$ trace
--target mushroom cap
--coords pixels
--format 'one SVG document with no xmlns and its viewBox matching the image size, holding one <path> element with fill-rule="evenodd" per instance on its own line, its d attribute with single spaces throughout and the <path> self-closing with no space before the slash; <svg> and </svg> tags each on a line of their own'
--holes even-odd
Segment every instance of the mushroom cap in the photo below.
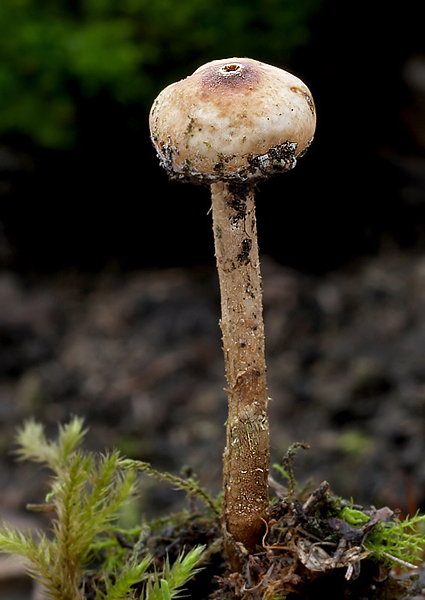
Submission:
<svg viewBox="0 0 425 600">
<path fill-rule="evenodd" d="M 161 164 L 172 178 L 189 179 L 198 183 L 211 183 L 219 181 L 247 181 L 290 169 L 309 146 L 313 138 L 316 120 L 316 110 L 310 91 L 299 78 L 279 68 L 249 58 L 231 58 L 210 62 L 200 67 L 190 76 L 165 88 L 154 101 L 149 118 L 152 141 L 157 151 Z"/>
</svg>

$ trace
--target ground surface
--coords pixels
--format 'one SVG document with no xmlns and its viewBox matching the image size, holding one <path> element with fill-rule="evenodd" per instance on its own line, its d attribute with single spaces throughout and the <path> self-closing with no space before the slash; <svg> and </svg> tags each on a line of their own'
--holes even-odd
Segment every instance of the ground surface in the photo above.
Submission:
<svg viewBox="0 0 425 600">
<path fill-rule="evenodd" d="M 10 453 L 15 427 L 31 416 L 44 422 L 50 433 L 71 414 L 84 416 L 91 433 L 87 441 L 92 449 L 118 446 L 125 454 L 151 462 L 157 468 L 180 472 L 183 467 L 191 467 L 205 487 L 218 492 L 220 484 L 226 401 L 220 338 L 218 285 L 215 272 L 206 268 L 121 273 L 109 271 L 95 276 L 75 273 L 30 278 L 11 272 L 0 273 L 0 471 L 2 486 L 0 517 L 22 520 L 25 503 L 41 501 L 45 490 L 42 474 L 31 465 L 16 464 Z M 273 462 L 279 460 L 293 441 L 307 441 L 312 450 L 300 453 L 296 463 L 296 476 L 302 483 L 311 476 L 318 483 L 327 478 L 334 492 L 363 504 L 388 505 L 409 513 L 425 505 L 425 256 L 395 253 L 365 259 L 342 270 L 317 277 L 307 276 L 262 258 L 268 371 Z M 183 496 L 149 480 L 142 480 L 143 511 L 149 515 L 163 513 L 185 503 Z"/>
</svg>

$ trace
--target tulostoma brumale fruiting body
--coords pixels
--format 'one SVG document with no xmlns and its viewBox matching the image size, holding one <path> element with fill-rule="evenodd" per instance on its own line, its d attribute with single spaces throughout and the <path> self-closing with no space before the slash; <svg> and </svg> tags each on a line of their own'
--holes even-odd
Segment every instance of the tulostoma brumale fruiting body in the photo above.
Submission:
<svg viewBox="0 0 425 600">
<path fill-rule="evenodd" d="M 247 58 L 232 58 L 213 61 L 200 67 L 190 76 L 165 88 L 154 101 L 150 114 L 151 138 L 161 163 L 171 178 L 211 186 L 211 191 L 215 253 L 221 293 L 221 325 L 227 382 L 228 404 L 226 446 L 223 456 L 223 498 L 222 523 L 224 544 L 231 566 L 240 569 L 244 558 L 260 542 L 268 509 L 269 439 L 268 405 L 261 281 L 254 198 L 254 187 L 262 178 L 291 169 L 308 148 L 314 136 L 316 120 L 316 110 L 310 91 L 300 79 L 282 69 Z"/>
<path fill-rule="evenodd" d="M 161 162 L 172 178 L 187 178 L 199 183 L 209 183 L 232 180 L 241 182 L 263 177 L 293 167 L 297 158 L 302 155 L 311 143 L 315 127 L 315 108 L 310 91 L 299 78 L 280 69 L 251 59 L 235 59 L 214 61 L 200 67 L 190 77 L 169 86 L 160 93 L 152 107 L 150 117 L 151 136 Z"/>
</svg>

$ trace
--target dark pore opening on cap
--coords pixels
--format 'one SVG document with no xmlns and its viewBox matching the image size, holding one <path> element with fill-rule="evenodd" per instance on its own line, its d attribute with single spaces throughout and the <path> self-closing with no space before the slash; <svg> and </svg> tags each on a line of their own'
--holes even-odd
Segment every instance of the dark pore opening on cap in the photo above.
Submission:
<svg viewBox="0 0 425 600">
<path fill-rule="evenodd" d="M 237 71 L 241 69 L 241 66 L 238 64 L 227 64 L 222 67 L 221 67 L 220 71 L 224 73 L 228 73 Z"/>
<path fill-rule="evenodd" d="M 258 84 L 260 80 L 260 70 L 258 66 L 241 61 L 235 62 L 232 61 L 227 63 L 213 65 L 207 68 L 202 74 L 201 83 L 202 93 L 206 95 L 212 93 L 217 93 L 229 91 L 236 92 L 244 92 L 251 91 L 254 84 Z"/>
</svg>

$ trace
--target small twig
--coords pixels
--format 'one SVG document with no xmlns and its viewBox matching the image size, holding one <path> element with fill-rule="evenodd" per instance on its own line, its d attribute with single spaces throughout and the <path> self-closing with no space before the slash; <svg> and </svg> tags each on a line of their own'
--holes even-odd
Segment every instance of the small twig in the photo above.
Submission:
<svg viewBox="0 0 425 600">
<path fill-rule="evenodd" d="M 286 496 L 288 492 L 288 489 L 284 486 L 278 482 L 269 474 L 268 479 L 269 486 L 275 491 L 280 500 L 283 500 Z"/>
<path fill-rule="evenodd" d="M 416 569 L 419 567 L 407 561 L 405 561 L 391 554 L 384 551 L 383 550 L 382 555 L 391 560 L 407 568 Z"/>
<path fill-rule="evenodd" d="M 322 539 L 308 531 L 299 526 L 298 526 L 296 531 L 301 534 L 308 538 L 315 540 L 319 543 L 323 540 Z M 334 544 L 332 545 L 336 546 L 336 544 Z"/>
<path fill-rule="evenodd" d="M 303 512 L 307 515 L 314 510 L 319 502 L 322 500 L 325 494 L 329 489 L 329 484 L 327 481 L 323 481 L 313 493 L 309 497 L 303 505 Z"/>
<path fill-rule="evenodd" d="M 269 532 L 269 528 L 268 524 L 264 519 L 260 517 L 263 522 L 264 522 L 266 527 L 266 531 L 263 536 L 262 541 L 262 545 L 264 549 L 269 550 L 286 550 L 291 552 L 296 553 L 295 549 L 290 547 L 281 545 L 279 544 L 267 545 L 265 542 L 267 536 Z"/>
<path fill-rule="evenodd" d="M 263 536 L 262 541 L 262 546 L 265 548 L 267 548 L 267 545 L 265 544 L 265 540 L 269 532 L 269 528 L 268 523 L 266 520 L 261 517 L 261 519 L 264 523 L 266 527 L 266 530 Z"/>
<path fill-rule="evenodd" d="M 252 587 L 248 588 L 246 588 L 245 583 L 242 587 L 242 592 L 251 593 L 253 593 L 258 599 L 258 597 L 255 592 L 269 579 L 272 573 L 274 568 L 274 564 L 272 564 L 264 576 L 258 584 Z M 250 580 L 250 575 L 249 566 L 248 564 L 248 571 L 247 576 Z"/>
<path fill-rule="evenodd" d="M 46 503 L 44 504 L 27 504 L 26 507 L 27 510 L 33 512 L 42 513 L 53 512 L 57 509 L 54 503 Z"/>
</svg>

